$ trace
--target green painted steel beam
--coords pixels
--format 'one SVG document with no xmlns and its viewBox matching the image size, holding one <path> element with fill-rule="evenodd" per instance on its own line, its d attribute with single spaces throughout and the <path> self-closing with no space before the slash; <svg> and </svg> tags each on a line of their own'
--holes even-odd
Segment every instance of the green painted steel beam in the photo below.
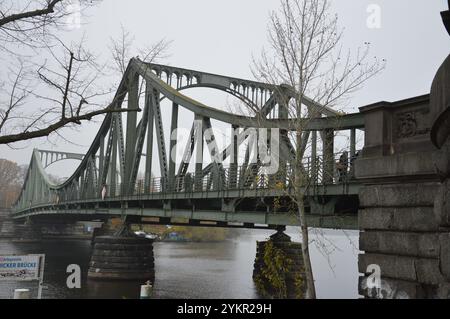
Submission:
<svg viewBox="0 0 450 319">
<path fill-rule="evenodd" d="M 235 223 L 243 223 L 265 225 L 294 226 L 299 226 L 299 220 L 295 215 L 287 213 L 246 212 L 244 211 L 231 213 L 227 212 L 202 210 L 197 211 L 177 209 L 169 210 L 145 208 L 129 208 L 127 211 L 127 216 L 138 216 L 141 218 L 166 218 L 187 219 L 195 221 L 205 221 Z M 12 218 L 21 219 L 27 217 L 43 215 L 54 215 L 62 218 L 65 216 L 78 216 L 75 218 L 84 221 L 97 219 L 101 216 L 108 218 L 115 216 L 121 216 L 122 212 L 122 208 L 84 209 L 74 209 L 52 210 L 43 208 L 42 210 L 26 214 L 15 214 Z M 328 216 L 307 214 L 307 220 L 309 227 L 337 229 L 358 229 L 357 215 L 343 215 L 339 216 L 335 215 Z"/>
<path fill-rule="evenodd" d="M 343 115 L 324 118 L 300 119 L 266 119 L 262 117 L 252 117 L 237 115 L 222 111 L 218 108 L 213 108 L 205 105 L 182 94 L 172 87 L 164 82 L 143 63 L 135 59 L 130 62 L 133 69 L 141 75 L 145 79 L 152 82 L 159 91 L 173 102 L 185 108 L 202 117 L 206 117 L 227 123 L 247 127 L 272 128 L 287 128 L 292 130 L 300 125 L 303 130 L 319 130 L 330 129 L 341 130 L 353 128 L 364 128 L 364 118 L 361 114 Z"/>
</svg>

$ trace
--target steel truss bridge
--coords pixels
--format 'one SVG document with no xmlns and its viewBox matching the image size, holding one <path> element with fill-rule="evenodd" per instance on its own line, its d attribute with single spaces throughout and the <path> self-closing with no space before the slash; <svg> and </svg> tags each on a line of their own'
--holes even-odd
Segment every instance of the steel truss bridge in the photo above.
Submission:
<svg viewBox="0 0 450 319">
<path fill-rule="evenodd" d="M 336 178 L 335 164 L 340 154 L 334 154 L 335 131 L 350 131 L 349 158 L 356 154 L 356 129 L 364 129 L 364 117 L 360 114 L 342 114 L 316 103 L 307 97 L 302 100 L 311 118 L 294 119 L 289 115 L 288 106 L 295 93 L 289 86 L 280 86 L 162 65 L 145 63 L 134 57 L 130 62 L 115 95 L 113 108 L 127 108 L 129 112 L 108 113 L 86 154 L 79 154 L 40 150 L 34 150 L 22 190 L 12 216 L 17 219 L 36 218 L 78 220 L 100 220 L 123 215 L 129 222 L 147 224 L 183 224 L 224 227 L 273 228 L 300 223 L 292 212 L 292 203 L 290 199 L 292 174 L 290 167 L 298 154 L 302 154 L 303 172 L 307 178 L 305 189 L 309 225 L 314 227 L 356 229 L 359 184 L 352 179 L 351 168 L 343 181 Z M 267 152 L 278 152 L 280 168 L 276 174 L 267 174 L 262 160 L 250 161 L 253 147 L 257 141 L 247 134 L 249 128 L 280 128 L 279 149 Z M 254 116 L 240 115 L 207 106 L 181 93 L 189 88 L 209 88 L 222 91 L 232 95 L 257 112 Z M 180 107 L 194 114 L 194 119 L 186 147 L 180 162 L 173 161 L 176 142 L 171 138 L 167 149 L 162 114 L 171 113 L 171 132 L 178 128 L 179 111 Z M 58 185 L 51 182 L 44 169 L 59 160 L 77 159 L 81 163 L 66 181 Z M 219 153 L 212 120 L 223 122 L 236 132 L 226 148 Z M 302 122 L 302 144 L 299 151 L 293 146 L 288 131 L 292 131 Z M 159 163 L 159 178 L 152 175 L 152 163 L 157 159 Z M 246 146 L 243 163 L 238 166 L 240 145 Z M 163 109 L 161 103 L 165 99 L 171 102 L 171 108 Z M 194 154 L 196 158 L 193 171 L 188 170 Z M 203 157 L 207 150 L 212 160 L 208 164 Z M 156 141 L 158 153 L 153 155 L 153 145 Z M 227 168 L 222 162 L 230 158 L 230 164 Z M 319 154 L 318 136 L 323 143 Z M 144 174 L 140 176 L 140 167 L 144 167 Z M 311 147 L 306 157 L 307 144 Z"/>
</svg>

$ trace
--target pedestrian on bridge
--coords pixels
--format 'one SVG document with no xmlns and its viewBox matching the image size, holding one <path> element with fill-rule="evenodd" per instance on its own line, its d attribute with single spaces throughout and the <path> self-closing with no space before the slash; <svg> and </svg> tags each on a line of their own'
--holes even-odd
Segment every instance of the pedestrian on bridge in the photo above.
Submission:
<svg viewBox="0 0 450 319">
<path fill-rule="evenodd" d="M 337 163 L 338 177 L 339 177 L 338 181 L 340 182 L 344 182 L 347 180 L 348 166 L 348 154 L 345 150 L 341 155 L 338 162 Z"/>
</svg>

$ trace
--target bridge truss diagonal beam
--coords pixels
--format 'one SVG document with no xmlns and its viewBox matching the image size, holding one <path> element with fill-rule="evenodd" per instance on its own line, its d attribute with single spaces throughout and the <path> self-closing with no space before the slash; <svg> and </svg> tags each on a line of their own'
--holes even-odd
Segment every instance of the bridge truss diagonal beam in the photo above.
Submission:
<svg viewBox="0 0 450 319">
<path fill-rule="evenodd" d="M 192 199 L 194 203 L 203 197 L 211 199 L 211 192 L 215 192 L 215 199 L 223 199 L 233 192 L 272 194 L 257 151 L 258 141 L 246 131 L 255 128 L 277 128 L 282 130 L 279 154 L 280 160 L 284 166 L 294 162 L 297 155 L 304 157 L 308 141 L 313 140 L 313 166 L 321 166 L 315 159 L 317 152 L 317 133 L 324 139 L 327 134 L 327 166 L 335 159 L 331 151 L 330 131 L 351 129 L 351 154 L 355 154 L 355 130 L 364 128 L 364 118 L 359 114 L 342 115 L 305 98 L 309 110 L 313 117 L 304 119 L 288 118 L 287 109 L 280 101 L 280 94 L 285 94 L 288 98 L 293 96 L 292 88 L 191 70 L 144 63 L 134 58 L 130 62 L 117 90 L 111 108 L 121 109 L 124 102 L 129 112 L 107 114 L 86 154 L 80 154 L 34 150 L 22 190 L 16 205 L 16 210 L 33 212 L 34 208 L 43 205 L 61 207 L 67 203 L 82 202 L 94 197 L 98 202 L 121 202 L 125 196 L 149 196 L 156 193 L 164 203 L 178 200 L 169 197 L 178 193 L 187 195 L 182 200 L 186 203 L 192 191 L 205 195 Z M 257 115 L 251 116 L 238 115 L 208 106 L 179 92 L 191 87 L 206 87 L 221 90 L 233 95 L 255 108 Z M 166 140 L 178 126 L 178 108 L 192 112 L 202 128 L 193 125 L 180 164 L 170 155 L 176 144 L 170 137 L 169 150 L 166 149 Z M 80 164 L 65 182 L 58 184 L 52 183 L 44 169 L 57 161 L 67 159 L 80 159 Z M 223 150 L 219 150 L 214 132 L 213 121 L 225 123 L 237 133 Z M 294 121 L 305 125 L 302 134 L 302 144 L 294 147 L 288 134 L 292 129 Z M 164 130 L 163 124 L 164 106 L 160 103 L 164 99 L 170 100 L 172 108 L 172 119 L 168 136 Z M 156 140 L 161 177 L 152 176 L 153 144 Z M 197 161 L 195 167 L 195 181 L 190 185 L 187 177 L 192 154 L 197 147 Z M 244 142 L 248 143 L 242 167 L 237 166 L 239 148 Z M 145 155 L 145 171 L 143 177 L 143 185 L 137 185 L 140 165 Z M 139 120 L 141 82 L 145 87 L 145 98 L 143 111 Z M 204 142 L 212 162 L 204 162 L 203 154 Z M 226 169 L 222 163 L 231 157 L 233 165 Z M 336 187 L 330 179 L 330 184 L 323 187 Z M 250 156 L 256 156 L 256 161 L 250 161 Z M 162 73 L 168 75 L 165 82 Z M 239 203 L 240 195 L 234 199 Z"/>
</svg>

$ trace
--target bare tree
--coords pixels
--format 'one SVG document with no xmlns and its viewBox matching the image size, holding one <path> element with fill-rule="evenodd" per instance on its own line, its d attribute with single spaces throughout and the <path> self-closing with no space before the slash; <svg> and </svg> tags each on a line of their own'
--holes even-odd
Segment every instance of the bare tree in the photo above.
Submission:
<svg viewBox="0 0 450 319">
<path fill-rule="evenodd" d="M 18 54 L 16 49 L 18 45 L 31 48 L 37 48 L 47 46 L 52 42 L 55 32 L 69 26 L 73 22 L 70 16 L 81 14 L 88 8 L 97 5 L 102 0 L 79 0 L 75 1 L 71 0 L 5 0 L 0 2 L 0 48 L 5 51 L 14 53 L 14 55 Z M 17 45 L 12 49 L 11 44 Z"/>
<path fill-rule="evenodd" d="M 154 43 L 145 45 L 141 47 L 135 47 L 135 38 L 122 24 L 120 35 L 116 38 L 111 38 L 109 47 L 113 63 L 110 67 L 113 73 L 122 76 L 125 74 L 129 62 L 132 57 L 137 57 L 142 61 L 146 63 L 156 63 L 160 60 L 169 57 L 168 51 L 172 41 L 167 41 L 166 39 L 162 39 Z M 139 86 L 139 96 L 143 95 L 145 91 L 145 86 L 143 81 Z"/>
<path fill-rule="evenodd" d="M 263 50 L 260 58 L 254 58 L 252 69 L 255 77 L 265 82 L 289 88 L 289 95 L 284 91 L 276 92 L 288 112 L 287 117 L 292 119 L 288 134 L 296 154 L 294 161 L 290 166 L 289 189 L 286 194 L 295 205 L 295 213 L 300 223 L 300 231 L 302 239 L 302 251 L 306 278 L 307 298 L 316 298 L 314 279 L 309 250 L 310 240 L 305 211 L 305 196 L 311 181 L 305 170 L 302 162 L 309 140 L 310 133 L 305 130 L 309 118 L 320 117 L 320 112 L 318 107 L 311 107 L 311 103 L 306 103 L 307 97 L 311 98 L 317 106 L 328 108 L 334 108 L 347 99 L 368 80 L 380 72 L 384 67 L 384 62 L 376 58 L 369 62 L 369 43 L 353 54 L 349 51 L 344 53 L 341 42 L 343 33 L 338 24 L 338 16 L 333 14 L 328 0 L 282 0 L 280 9 L 271 13 L 268 31 L 269 47 Z M 252 113 L 259 113 L 259 109 L 250 106 Z"/>
<path fill-rule="evenodd" d="M 82 84 L 80 73 L 85 70 L 85 65 L 93 64 L 93 57 L 80 47 L 75 51 L 68 47 L 58 38 L 57 33 L 64 30 L 65 26 L 72 22 L 70 16 L 74 14 L 81 14 L 87 8 L 101 2 L 97 0 L 83 0 L 79 1 L 65 0 L 40 0 L 10 1 L 0 2 L 0 48 L 6 56 L 6 61 L 10 62 L 8 77 L 1 82 L 0 127 L 0 144 L 7 144 L 32 138 L 46 136 L 70 123 L 78 124 L 84 120 L 89 120 L 94 116 L 113 111 L 111 107 L 87 111 L 81 107 L 87 103 L 87 99 L 83 95 L 93 83 Z M 34 56 L 44 56 L 49 55 L 58 64 L 58 68 L 51 69 L 47 66 L 47 62 L 36 62 Z M 60 95 L 46 97 L 41 84 L 45 84 L 51 91 L 56 90 Z M 31 100 L 40 106 L 37 111 L 29 112 L 30 109 L 36 110 L 36 106 L 30 107 L 26 104 Z M 65 53 L 62 57 L 57 54 L 55 47 L 63 47 Z M 73 99 L 74 95 L 80 97 L 75 105 Z M 44 99 L 51 103 L 42 103 Z"/>
<path fill-rule="evenodd" d="M 20 191 L 20 186 L 23 181 L 24 175 L 25 170 L 14 162 L 4 159 L 0 159 L 0 208 L 9 208 L 11 204 L 15 201 Z"/>
<path fill-rule="evenodd" d="M 3 90 L 6 97 L 0 110 L 0 144 L 6 144 L 46 136 L 70 124 L 80 125 L 82 121 L 89 121 L 97 115 L 114 112 L 126 112 L 130 110 L 116 108 L 116 101 L 119 96 L 105 107 L 104 101 L 97 98 L 110 95 L 111 90 L 102 89 L 98 83 L 102 83 L 103 67 L 97 63 L 93 54 L 85 49 L 83 41 L 77 44 L 67 46 L 61 41 L 62 54 L 58 54 L 55 48 L 47 48 L 46 52 L 50 54 L 52 59 L 42 64 L 31 64 L 26 68 L 21 60 L 14 76 L 4 85 Z M 28 107 L 31 102 L 41 105 L 31 113 Z"/>
<path fill-rule="evenodd" d="M 78 43 L 67 45 L 57 35 L 59 31 L 63 31 L 72 10 L 73 0 L 28 0 L 26 1 L 5 1 L 0 4 L 0 44 L 3 51 L 13 57 L 7 78 L 0 82 L 0 144 L 8 144 L 29 139 L 46 136 L 67 126 L 79 125 L 83 121 L 89 121 L 95 116 L 115 112 L 127 112 L 131 110 L 116 108 L 116 101 L 122 97 L 117 96 L 112 100 L 108 100 L 113 89 L 103 88 L 108 82 L 105 64 L 100 64 L 94 54 L 87 49 L 83 39 Z M 112 51 L 116 69 L 122 76 L 129 61 L 133 39 L 126 30 L 122 29 L 122 41 L 112 41 Z M 169 43 L 162 40 L 138 52 L 144 53 L 144 59 L 149 62 L 164 55 Z M 78 14 L 101 1 L 83 0 L 78 2 L 80 6 Z M 38 56 L 50 57 L 43 62 L 41 58 L 36 61 L 25 56 L 27 50 Z M 11 50 L 11 43 L 24 50 Z M 36 104 L 30 107 L 31 102 Z"/>
<path fill-rule="evenodd" d="M 138 56 L 143 62 L 152 63 L 157 63 L 161 59 L 167 58 L 168 54 L 168 50 L 171 42 L 164 39 L 162 39 L 155 43 L 139 48 L 134 52 L 134 45 L 135 39 L 129 31 L 122 25 L 121 28 L 121 33 L 118 38 L 110 38 L 110 49 L 113 61 L 112 70 L 123 75 L 125 73 L 129 60 L 133 57 Z"/>
<path fill-rule="evenodd" d="M 0 187 L 5 187 L 11 185 L 16 185 L 20 183 L 21 181 L 21 170 L 19 166 L 14 162 L 4 159 L 0 159 L 0 178 L 1 182 Z"/>
</svg>

